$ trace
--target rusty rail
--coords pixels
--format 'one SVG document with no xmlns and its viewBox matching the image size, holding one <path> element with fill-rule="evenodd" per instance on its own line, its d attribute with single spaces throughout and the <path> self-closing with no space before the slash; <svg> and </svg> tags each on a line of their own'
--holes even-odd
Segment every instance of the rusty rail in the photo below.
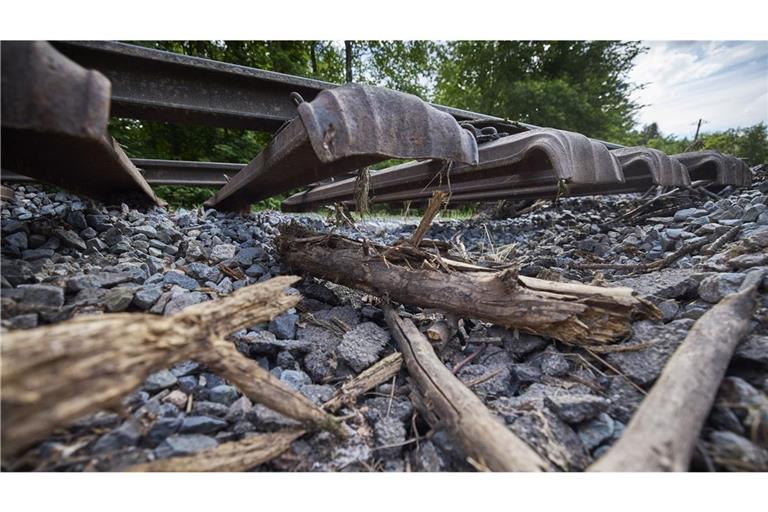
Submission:
<svg viewBox="0 0 768 512">
<path fill-rule="evenodd" d="M 242 210 L 254 202 L 339 174 L 391 158 L 448 160 L 475 164 L 478 158 L 476 141 L 468 131 L 462 129 L 452 117 L 431 107 L 415 96 L 386 89 L 353 84 L 324 91 L 313 101 L 301 103 L 298 107 L 299 116 L 278 132 L 268 146 L 211 199 L 204 204 L 209 207 L 228 210 Z"/>
<path fill-rule="evenodd" d="M 2 104 L 0 116 L 2 124 L 2 166 L 39 180 L 99 199 L 113 198 L 117 195 L 125 195 L 143 201 L 158 204 L 158 200 L 149 186 L 115 141 L 107 133 L 110 99 L 110 83 L 103 75 L 96 71 L 86 69 L 66 58 L 45 42 L 2 42 Z"/>
</svg>

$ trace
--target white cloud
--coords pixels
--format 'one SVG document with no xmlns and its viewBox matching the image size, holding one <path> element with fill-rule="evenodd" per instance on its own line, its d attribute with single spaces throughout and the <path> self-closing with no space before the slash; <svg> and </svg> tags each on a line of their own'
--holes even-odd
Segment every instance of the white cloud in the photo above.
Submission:
<svg viewBox="0 0 768 512">
<path fill-rule="evenodd" d="M 645 88 L 635 92 L 633 98 L 645 106 L 637 113 L 638 124 L 658 123 L 662 132 L 682 136 L 692 136 L 698 119 L 703 118 L 706 122 L 702 130 L 711 131 L 751 125 L 768 120 L 768 42 L 684 41 L 646 42 L 650 50 L 636 59 L 635 66 L 630 74 L 630 80 L 638 84 L 647 84 Z"/>
</svg>

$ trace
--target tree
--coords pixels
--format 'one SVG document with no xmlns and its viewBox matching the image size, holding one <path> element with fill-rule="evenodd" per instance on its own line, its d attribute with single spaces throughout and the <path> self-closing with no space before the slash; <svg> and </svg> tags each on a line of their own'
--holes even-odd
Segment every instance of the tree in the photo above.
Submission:
<svg viewBox="0 0 768 512">
<path fill-rule="evenodd" d="M 634 126 L 633 115 L 639 106 L 629 98 L 633 88 L 627 77 L 634 58 L 645 49 L 635 42 L 595 41 L 454 41 L 441 46 L 435 100 L 441 103 L 539 125 L 580 132 L 589 136 L 610 139 L 625 135 Z"/>
</svg>

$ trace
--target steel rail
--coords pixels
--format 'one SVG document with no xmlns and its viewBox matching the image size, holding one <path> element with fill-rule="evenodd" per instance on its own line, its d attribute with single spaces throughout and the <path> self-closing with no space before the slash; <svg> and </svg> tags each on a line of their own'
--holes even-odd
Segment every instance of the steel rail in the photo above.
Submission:
<svg viewBox="0 0 768 512">
<path fill-rule="evenodd" d="M 308 101 L 313 100 L 321 90 L 336 88 L 339 84 L 279 73 L 129 44 L 109 41 L 59 41 L 51 43 L 61 52 L 85 67 L 98 70 L 112 82 L 112 115 L 118 117 L 266 131 L 276 131 L 286 122 L 297 116 L 296 107 L 289 95 L 295 91 Z M 432 103 L 435 108 L 451 115 L 458 121 L 482 121 L 486 123 L 502 123 L 510 131 L 510 121 L 500 117 Z M 516 122 L 511 124 L 521 131 L 540 128 L 534 125 Z M 604 141 L 597 141 L 612 149 L 624 146 Z"/>
<path fill-rule="evenodd" d="M 203 186 L 222 187 L 243 168 L 246 164 L 214 162 L 186 161 L 151 159 L 141 159 L 135 158 L 130 160 L 135 167 L 139 169 L 145 180 L 151 185 L 194 186 Z M 11 171 L 3 170 L 0 177 L 3 182 L 19 183 L 37 181 L 33 178 Z"/>
<path fill-rule="evenodd" d="M 14 41 L 2 43 L 2 98 L 0 112 L 2 131 L 1 157 L 3 166 L 29 176 L 96 199 L 113 199 L 119 194 L 131 199 L 158 204 L 159 201 L 139 172 L 107 131 L 110 106 L 110 83 L 100 72 L 84 68 L 63 55 L 46 42 L 31 42 Z"/>
</svg>

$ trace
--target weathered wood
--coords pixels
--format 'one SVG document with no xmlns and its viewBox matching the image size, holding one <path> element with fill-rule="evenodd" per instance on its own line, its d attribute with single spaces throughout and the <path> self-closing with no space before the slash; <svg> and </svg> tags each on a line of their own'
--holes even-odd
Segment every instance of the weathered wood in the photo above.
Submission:
<svg viewBox="0 0 768 512">
<path fill-rule="evenodd" d="M 742 290 L 723 299 L 696 322 L 680 346 L 667 363 L 658 380 L 633 416 L 621 438 L 606 454 L 590 467 L 590 471 L 687 471 L 700 432 L 714 401 L 718 388 L 737 345 L 748 329 L 755 306 L 754 294 L 760 280 L 752 276 L 751 281 Z"/>
<path fill-rule="evenodd" d="M 141 314 L 118 314 L 81 317 L 50 326 L 4 334 L 2 341 L 2 443 L 4 455 L 13 454 L 54 430 L 88 413 L 118 404 L 122 398 L 139 386 L 150 373 L 184 359 L 197 359 L 222 366 L 212 355 L 227 360 L 226 374 L 242 385 L 247 383 L 243 372 L 254 372 L 253 365 L 236 361 L 234 349 L 221 338 L 239 329 L 268 320 L 297 304 L 301 296 L 284 294 L 285 288 L 299 279 L 293 276 L 284 276 L 240 289 L 227 297 L 189 307 L 170 317 Z M 268 390 L 247 384 L 245 392 L 257 401 L 268 399 L 272 407 L 279 412 L 315 426 L 328 427 L 331 417 L 309 402 L 296 399 L 278 403 L 264 396 L 284 389 L 255 372 L 254 382 L 269 386 Z M 285 392 L 277 395 L 285 400 Z"/>
<path fill-rule="evenodd" d="M 460 316 L 474 318 L 571 343 L 607 343 L 629 335 L 632 316 L 659 318 L 661 314 L 652 304 L 634 295 L 630 288 L 607 288 L 568 283 L 553 282 L 520 276 L 510 269 L 499 272 L 471 271 L 477 267 L 448 260 L 405 245 L 387 248 L 367 242 L 362 243 L 336 235 L 320 235 L 284 225 L 279 242 L 280 251 L 284 262 L 294 270 L 358 289 L 374 295 L 387 296 L 397 302 L 440 310 Z"/>
<path fill-rule="evenodd" d="M 432 196 L 416 230 L 415 230 L 410 239 L 410 242 L 413 246 L 418 247 L 426 234 L 433 220 L 442 206 L 444 201 L 447 196 L 447 193 L 440 191 L 435 191 Z"/>
<path fill-rule="evenodd" d="M 275 458 L 289 448 L 291 443 L 307 431 L 300 429 L 289 429 L 277 432 L 253 435 L 240 440 L 224 443 L 218 446 L 193 455 L 164 459 L 132 466 L 123 470 L 131 472 L 201 472 L 244 471 Z"/>
<path fill-rule="evenodd" d="M 459 381 L 440 361 L 429 342 L 410 320 L 401 318 L 388 303 L 384 308 L 386 320 L 394 337 L 400 346 L 408 372 L 418 388 L 423 406 L 428 409 L 425 417 L 439 422 L 441 426 L 447 428 L 463 449 L 464 453 L 480 466 L 495 471 L 545 471 L 550 467 L 541 457 L 496 418 L 492 414 L 477 396 Z"/>
<path fill-rule="evenodd" d="M 304 429 L 288 429 L 278 432 L 250 436 L 241 440 L 225 443 L 197 454 L 155 461 L 132 466 L 126 470 L 146 472 L 191 471 L 244 471 L 269 461 L 284 452 L 294 440 L 306 433 Z M 335 395 L 321 406 L 325 410 L 334 412 L 344 405 L 352 403 L 364 393 L 387 381 L 399 372 L 402 365 L 402 354 L 394 353 L 378 362 L 341 386 Z"/>
<path fill-rule="evenodd" d="M 324 409 L 332 412 L 344 405 L 353 403 L 361 394 L 390 379 L 400 371 L 402 364 L 402 355 L 399 353 L 393 353 L 362 372 L 354 378 L 344 383 L 332 398 L 323 404 Z"/>
</svg>

